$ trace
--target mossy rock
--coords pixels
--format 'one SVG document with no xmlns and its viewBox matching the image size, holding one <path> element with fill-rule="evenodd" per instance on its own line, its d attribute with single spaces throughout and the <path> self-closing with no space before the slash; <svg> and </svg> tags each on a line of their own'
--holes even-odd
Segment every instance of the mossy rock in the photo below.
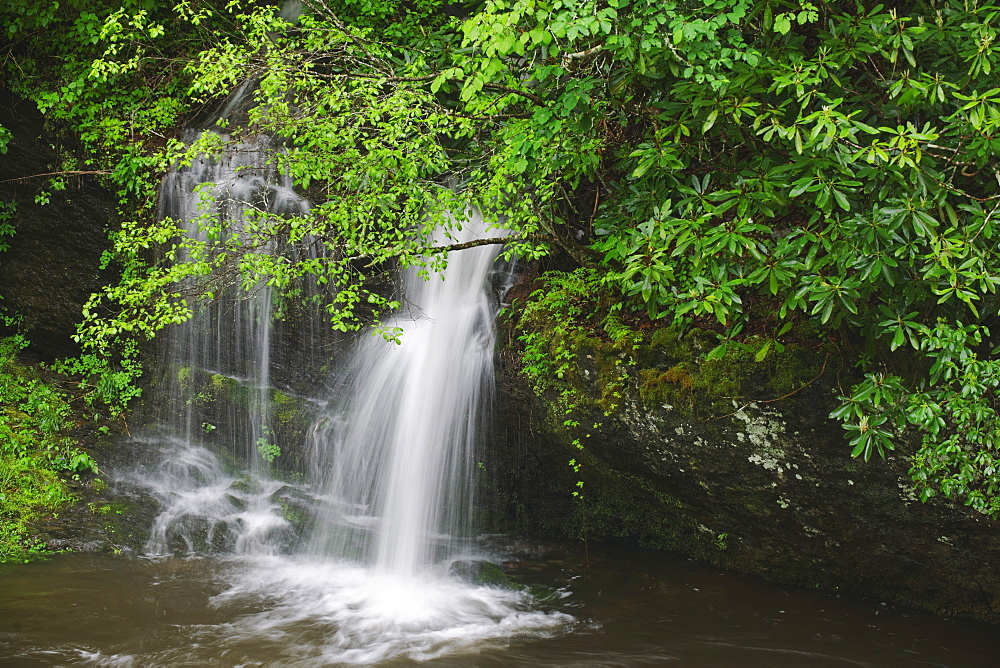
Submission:
<svg viewBox="0 0 1000 668">
<path fill-rule="evenodd" d="M 941 613 L 1000 623 L 1000 522 L 936 498 L 921 504 L 912 489 L 906 443 L 884 460 L 853 460 L 839 424 L 829 418 L 839 391 L 853 382 L 851 362 L 800 331 L 790 332 L 781 349 L 765 338 L 749 339 L 718 357 L 708 355 L 720 342 L 712 332 L 643 326 L 641 339 L 624 346 L 601 331 L 600 295 L 594 295 L 588 306 L 577 301 L 574 327 L 563 326 L 556 349 L 566 361 L 561 376 L 525 378 L 516 360 L 525 350 L 524 337 L 535 335 L 536 351 L 545 341 L 547 321 L 529 304 L 523 307 L 532 318 L 512 318 L 511 347 L 500 351 L 498 430 L 488 450 L 489 489 L 499 505 L 483 515 L 505 530 L 544 536 L 624 543 L 672 551 L 779 582 L 872 596 Z M 571 297 L 586 298 L 578 289 Z"/>
</svg>

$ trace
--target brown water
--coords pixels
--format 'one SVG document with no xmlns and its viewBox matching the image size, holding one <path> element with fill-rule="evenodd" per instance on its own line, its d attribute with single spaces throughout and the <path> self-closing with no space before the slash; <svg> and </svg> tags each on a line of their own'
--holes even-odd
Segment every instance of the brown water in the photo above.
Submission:
<svg viewBox="0 0 1000 668">
<path fill-rule="evenodd" d="M 418 656 L 435 666 L 622 666 L 671 664 L 681 666 L 1000 666 L 1000 628 L 974 622 L 944 619 L 868 600 L 810 592 L 727 573 L 674 556 L 619 548 L 522 542 L 504 547 L 506 564 L 516 581 L 533 586 L 537 598 L 520 601 L 525 613 L 508 635 L 470 623 L 441 626 L 432 640 L 403 623 L 393 628 L 398 638 L 385 636 L 385 627 L 366 637 L 363 624 L 347 628 L 335 614 L 358 609 L 357 603 L 335 604 L 329 599 L 347 595 L 327 578 L 337 567 L 281 561 L 186 559 L 151 560 L 128 557 L 62 555 L 30 565 L 0 565 L 0 666 L 90 665 L 103 666 L 308 666 L 374 662 L 383 665 L 414 665 Z M 283 568 L 300 575 L 306 586 L 292 594 Z M 373 655 L 365 644 L 383 643 Z M 506 624 L 504 615 L 493 615 L 496 624 Z"/>
</svg>

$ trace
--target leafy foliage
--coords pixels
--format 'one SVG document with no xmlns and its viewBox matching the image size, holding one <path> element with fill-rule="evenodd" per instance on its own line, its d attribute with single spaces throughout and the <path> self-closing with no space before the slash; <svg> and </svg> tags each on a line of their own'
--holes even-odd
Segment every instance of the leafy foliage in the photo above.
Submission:
<svg viewBox="0 0 1000 668">
<path fill-rule="evenodd" d="M 614 2 L 495 3 L 465 25 L 468 42 L 483 45 L 481 72 L 497 69 L 490 56 L 533 55 L 529 74 L 511 66 L 507 86 L 523 80 L 546 108 L 532 114 L 547 123 L 569 108 L 572 123 L 583 123 L 588 138 L 572 162 L 545 161 L 562 167 L 561 182 L 575 186 L 590 180 L 603 202 L 589 217 L 608 280 L 652 319 L 717 325 L 723 341 L 738 341 L 745 330 L 786 331 L 791 318 L 843 341 L 866 340 L 869 375 L 833 414 L 842 420 L 856 456 L 883 453 L 912 430 L 922 442 L 911 471 L 924 499 L 938 491 L 989 514 L 997 515 L 995 373 L 989 327 L 997 314 L 996 206 L 998 201 L 995 130 L 998 103 L 992 42 L 998 11 L 989 4 L 943 2 L 919 4 L 909 12 L 858 3 L 711 2 L 706 4 Z M 909 383 L 890 371 L 894 350 L 907 348 L 921 372 Z M 591 146 L 599 158 L 590 164 L 581 160 Z M 480 84 L 467 76 L 464 91 Z"/>
<path fill-rule="evenodd" d="M 295 299 L 304 280 L 337 286 L 327 306 L 335 328 L 357 328 L 369 313 L 393 306 L 371 282 L 391 264 L 435 266 L 445 259 L 432 234 L 457 224 L 449 214 L 473 205 L 514 233 L 511 252 L 535 258 L 559 249 L 620 295 L 622 305 L 653 320 L 715 328 L 725 349 L 762 335 L 759 360 L 780 347 L 791 322 L 861 350 L 866 380 L 845 395 L 837 411 L 856 456 L 882 454 L 913 434 L 922 444 L 913 459 L 913 477 L 925 499 L 937 492 L 997 515 L 995 341 L 990 332 L 997 317 L 1000 93 L 996 36 L 1000 8 L 977 0 L 925 0 L 902 7 L 856 1 L 726 0 L 489 0 L 481 3 L 312 1 L 294 26 L 267 7 L 238 2 L 127 2 L 114 9 L 79 0 L 55 11 L 16 1 L 2 11 L 10 28 L 11 78 L 55 119 L 71 124 L 84 140 L 90 159 L 109 169 L 133 215 L 116 235 L 116 257 L 126 265 L 123 282 L 91 300 L 80 335 L 100 363 L 128 341 L 189 317 L 197 301 L 234 282 L 250 287 L 266 281 Z M 180 121 L 217 105 L 233 88 L 249 80 L 255 102 L 242 126 L 228 128 L 225 140 L 238 142 L 258 133 L 283 140 L 275 158 L 317 205 L 307 215 L 278 219 L 261 212 L 244 235 L 198 241 L 152 214 L 152 189 L 163 169 L 218 150 L 222 135 L 187 146 L 176 140 Z M 528 367 L 559 373 L 558 349 L 528 341 Z M 44 33 L 60 26 L 70 39 L 44 45 Z M 462 184 L 458 193 L 440 186 L 449 179 Z"/>
</svg>

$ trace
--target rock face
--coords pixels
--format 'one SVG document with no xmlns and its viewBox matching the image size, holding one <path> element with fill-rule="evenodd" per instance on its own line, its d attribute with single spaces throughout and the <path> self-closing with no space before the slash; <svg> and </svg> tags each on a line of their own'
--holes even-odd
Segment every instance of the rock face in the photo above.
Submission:
<svg viewBox="0 0 1000 668">
<path fill-rule="evenodd" d="M 862 594 L 937 612 L 1000 623 L 1000 522 L 936 498 L 921 504 L 910 487 L 906 452 L 866 463 L 851 457 L 840 426 L 826 417 L 835 403 L 838 383 L 848 388 L 852 380 L 835 355 L 790 347 L 757 363 L 752 353 L 731 354 L 721 361 L 699 362 L 713 343 L 696 331 L 681 338 L 663 329 L 622 350 L 596 336 L 580 336 L 573 342 L 574 367 L 539 397 L 530 390 L 511 345 L 502 351 L 497 436 L 487 457 L 492 467 L 485 483 L 496 497 L 489 520 L 497 528 L 548 536 L 623 543 L 680 552 L 717 565 L 784 583 Z"/>
<path fill-rule="evenodd" d="M 5 314 L 18 314 L 27 326 L 32 352 L 46 359 L 76 354 L 77 348 L 71 339 L 80 318 L 82 306 L 91 293 L 116 279 L 114 271 L 99 269 L 101 255 L 109 245 L 106 229 L 114 217 L 114 195 L 98 184 L 94 176 L 68 177 L 65 190 L 55 191 L 49 184 L 49 177 L 35 176 L 59 171 L 58 156 L 50 143 L 56 140 L 43 128 L 43 121 L 33 103 L 16 99 L 8 93 L 2 99 L 11 101 L 0 105 L 0 123 L 14 134 L 6 154 L 0 156 L 0 202 L 16 202 L 17 208 L 11 223 L 16 231 L 14 238 L 1 238 L 11 247 L 0 255 L 0 306 Z M 50 192 L 49 203 L 42 205 L 34 199 L 43 192 Z M 0 334 L 13 333 L 8 328 Z"/>
</svg>

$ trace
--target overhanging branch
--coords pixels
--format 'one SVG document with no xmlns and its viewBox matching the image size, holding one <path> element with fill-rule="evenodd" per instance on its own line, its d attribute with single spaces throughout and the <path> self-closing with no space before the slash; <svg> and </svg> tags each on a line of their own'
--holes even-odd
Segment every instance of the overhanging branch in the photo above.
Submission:
<svg viewBox="0 0 1000 668">
<path fill-rule="evenodd" d="M 74 170 L 68 171 L 61 171 L 28 175 L 0 181 L 0 183 L 6 183 L 18 181 L 23 181 L 34 178 L 54 176 L 68 176 L 91 175 L 109 175 L 113 172 L 106 170 L 92 170 L 88 171 Z"/>
<path fill-rule="evenodd" d="M 559 243 L 559 240 L 555 236 L 544 234 L 530 234 L 517 237 L 496 237 L 480 239 L 459 243 L 440 246 L 429 247 L 418 251 L 423 254 L 430 254 L 440 252 L 448 252 L 489 245 L 536 242 Z"/>
</svg>

